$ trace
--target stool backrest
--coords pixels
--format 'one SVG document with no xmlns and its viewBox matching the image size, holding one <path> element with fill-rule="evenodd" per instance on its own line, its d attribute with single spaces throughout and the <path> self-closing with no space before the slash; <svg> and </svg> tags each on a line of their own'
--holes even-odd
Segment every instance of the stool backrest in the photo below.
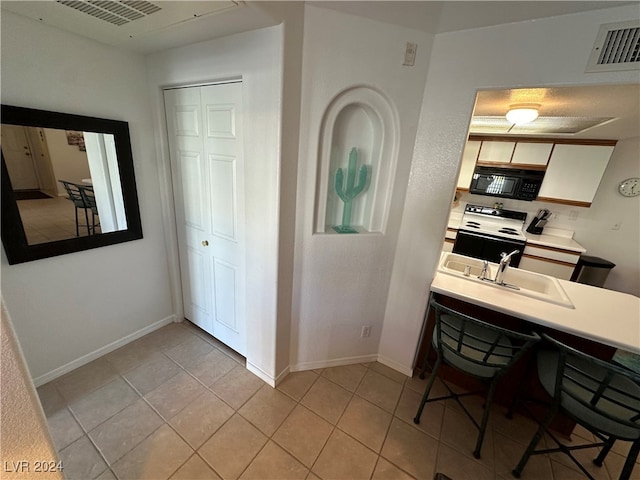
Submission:
<svg viewBox="0 0 640 480">
<path fill-rule="evenodd" d="M 78 208 L 87 208 L 84 201 L 81 191 L 82 186 L 78 184 L 69 181 L 59 180 L 60 183 L 62 183 L 70 199 L 74 204 Z"/>
<path fill-rule="evenodd" d="M 436 325 L 436 347 L 460 358 L 483 369 L 495 369 L 494 375 L 502 370 L 506 370 L 541 338 L 535 333 L 523 333 L 490 324 L 445 306 L 432 299 L 431 306 L 435 309 Z"/>
<path fill-rule="evenodd" d="M 566 345 L 547 335 L 543 335 L 544 340 L 553 346 L 559 353 L 555 383 L 554 398 L 564 403 L 568 400 L 592 411 L 596 414 L 637 431 L 637 435 L 640 436 L 640 375 L 627 369 L 596 358 Z"/>
<path fill-rule="evenodd" d="M 79 189 L 81 195 L 86 208 L 91 208 L 93 212 L 97 214 L 97 206 L 93 186 L 82 185 L 78 185 Z"/>
</svg>

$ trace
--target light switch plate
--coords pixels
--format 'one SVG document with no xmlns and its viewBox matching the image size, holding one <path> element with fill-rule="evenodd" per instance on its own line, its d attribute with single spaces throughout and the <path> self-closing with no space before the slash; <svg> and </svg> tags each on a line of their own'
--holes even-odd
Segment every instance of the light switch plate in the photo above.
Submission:
<svg viewBox="0 0 640 480">
<path fill-rule="evenodd" d="M 417 43 L 415 43 L 407 42 L 405 52 L 404 61 L 403 65 L 408 66 L 414 66 L 417 47 Z"/>
</svg>

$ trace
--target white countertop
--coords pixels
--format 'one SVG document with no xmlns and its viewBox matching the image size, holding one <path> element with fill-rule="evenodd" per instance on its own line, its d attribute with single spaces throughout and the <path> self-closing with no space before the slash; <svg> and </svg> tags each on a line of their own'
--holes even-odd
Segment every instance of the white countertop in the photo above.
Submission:
<svg viewBox="0 0 640 480">
<path fill-rule="evenodd" d="M 640 353 L 640 297 L 583 284 L 561 280 L 559 282 L 574 305 L 575 310 L 521 295 L 504 289 L 472 281 L 445 273 L 437 272 L 431 285 L 431 291 L 463 301 L 524 319 L 536 324 L 542 325 L 634 353 Z"/>
<path fill-rule="evenodd" d="M 460 227 L 462 220 L 463 213 L 455 212 L 451 211 L 450 214 L 447 226 L 447 228 L 457 229 Z"/>
<path fill-rule="evenodd" d="M 538 245 L 563 249 L 573 251 L 579 253 L 585 253 L 587 250 L 570 236 L 561 235 L 556 235 L 548 233 L 539 235 L 531 234 L 525 231 L 524 233 L 527 239 L 527 243 L 533 246 Z M 549 232 L 556 233 L 556 229 L 548 228 Z"/>
</svg>

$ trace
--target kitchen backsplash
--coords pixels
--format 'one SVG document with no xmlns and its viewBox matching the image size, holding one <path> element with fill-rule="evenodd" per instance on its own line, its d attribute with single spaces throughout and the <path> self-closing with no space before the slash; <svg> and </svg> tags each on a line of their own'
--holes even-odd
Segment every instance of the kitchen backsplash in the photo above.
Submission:
<svg viewBox="0 0 640 480">
<path fill-rule="evenodd" d="M 575 231 L 582 221 L 589 221 L 589 209 L 584 207 L 580 207 L 544 202 L 532 201 L 532 202 L 502 198 L 498 199 L 488 196 L 470 194 L 466 192 L 459 192 L 458 195 L 459 200 L 456 206 L 452 208 L 452 212 L 456 212 L 462 215 L 465 207 L 468 203 L 480 205 L 492 206 L 498 201 L 502 204 L 505 209 L 527 212 L 527 219 L 525 223 L 525 228 L 535 216 L 539 209 L 544 208 L 550 210 L 553 214 L 544 228 L 551 227 L 566 230 Z"/>
</svg>

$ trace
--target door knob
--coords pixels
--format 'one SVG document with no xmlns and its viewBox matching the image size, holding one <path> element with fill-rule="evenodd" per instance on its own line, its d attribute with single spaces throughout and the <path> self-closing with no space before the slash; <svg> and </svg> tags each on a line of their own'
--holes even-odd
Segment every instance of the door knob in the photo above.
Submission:
<svg viewBox="0 0 640 480">
<path fill-rule="evenodd" d="M 206 240 L 204 240 L 201 242 L 204 247 L 205 245 L 205 247 L 209 245 L 209 242 Z"/>
</svg>

